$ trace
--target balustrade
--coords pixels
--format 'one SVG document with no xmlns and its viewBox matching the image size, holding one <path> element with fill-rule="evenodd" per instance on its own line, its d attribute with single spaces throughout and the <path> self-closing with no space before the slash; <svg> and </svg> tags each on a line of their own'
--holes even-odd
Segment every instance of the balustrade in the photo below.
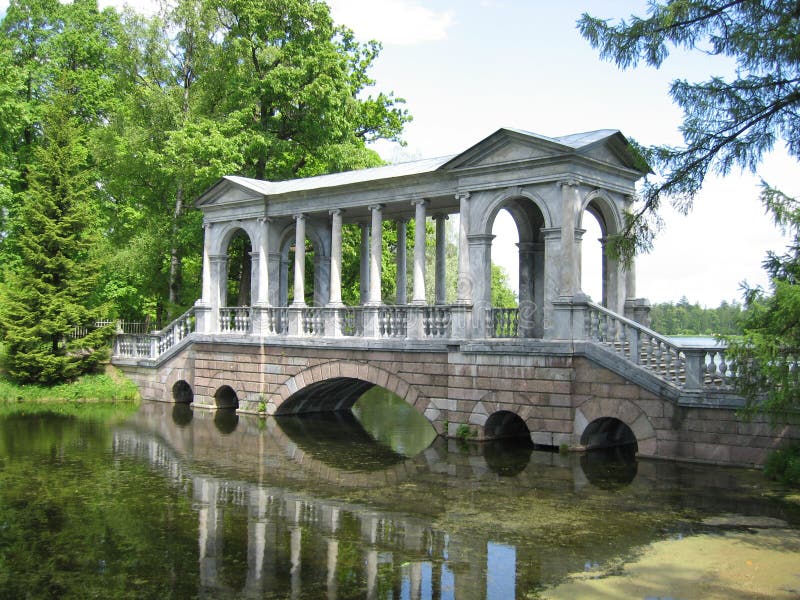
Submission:
<svg viewBox="0 0 800 600">
<path fill-rule="evenodd" d="M 223 333 L 249 333 L 251 330 L 251 316 L 249 307 L 223 307 L 219 309 L 219 331 Z"/>
<path fill-rule="evenodd" d="M 363 310 L 359 307 L 345 307 L 334 309 L 336 312 L 336 318 L 339 319 L 339 330 L 343 336 L 352 337 L 359 337 L 363 336 Z"/>
<path fill-rule="evenodd" d="M 407 327 L 408 319 L 406 306 L 382 306 L 379 310 L 378 316 L 379 322 L 379 337 L 384 338 L 405 338 L 407 335 Z"/>
<path fill-rule="evenodd" d="M 302 309 L 301 315 L 302 331 L 303 335 L 310 336 L 323 336 L 325 332 L 325 322 L 324 313 L 325 309 L 317 307 L 307 307 Z"/>
<path fill-rule="evenodd" d="M 487 332 L 489 337 L 498 338 L 511 338 L 519 336 L 519 308 L 492 308 L 487 311 Z"/>
<path fill-rule="evenodd" d="M 640 365 L 666 380 L 687 391 L 697 391 L 713 389 L 725 389 L 729 387 L 734 365 L 726 361 L 724 348 L 718 346 L 710 347 L 689 347 L 681 346 L 640 324 L 591 303 L 587 303 L 585 315 L 585 331 L 587 339 L 603 345 L 630 361 Z"/>
<path fill-rule="evenodd" d="M 425 306 L 423 309 L 423 335 L 427 338 L 448 338 L 451 334 L 451 311 L 450 307 L 438 306 Z"/>
</svg>

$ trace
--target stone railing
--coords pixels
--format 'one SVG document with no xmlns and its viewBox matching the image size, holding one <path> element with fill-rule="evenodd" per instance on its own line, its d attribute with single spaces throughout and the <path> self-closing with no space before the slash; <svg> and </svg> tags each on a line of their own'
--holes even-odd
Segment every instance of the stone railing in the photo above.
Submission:
<svg viewBox="0 0 800 600">
<path fill-rule="evenodd" d="M 519 333 L 519 308 L 492 308 L 486 311 L 487 331 L 488 337 L 497 338 L 511 338 L 518 337 Z"/>
<path fill-rule="evenodd" d="M 733 365 L 726 363 L 725 348 L 719 345 L 699 346 L 680 345 L 636 322 L 623 317 L 592 303 L 586 303 L 584 318 L 584 332 L 586 339 L 596 342 L 612 350 L 632 363 L 639 365 L 686 391 L 718 390 L 728 389 Z"/>
<path fill-rule="evenodd" d="M 379 337 L 384 338 L 403 338 L 407 337 L 408 325 L 408 314 L 406 306 L 383 306 L 379 308 L 378 315 Z"/>
<path fill-rule="evenodd" d="M 301 313 L 301 326 L 302 335 L 307 336 L 323 336 L 325 333 L 325 313 L 326 309 L 318 307 L 304 307 Z"/>
<path fill-rule="evenodd" d="M 251 330 L 251 316 L 250 307 L 221 307 L 219 310 L 219 331 L 223 333 L 249 333 Z"/>
<path fill-rule="evenodd" d="M 423 306 L 423 334 L 425 338 L 447 338 L 451 337 L 451 327 L 452 319 L 450 307 L 444 306 Z"/>
<path fill-rule="evenodd" d="M 336 308 L 334 317 L 338 322 L 338 329 L 342 336 L 353 337 L 363 337 L 363 310 L 359 307 L 343 307 L 341 308 Z"/>
<path fill-rule="evenodd" d="M 196 331 L 197 325 L 197 319 L 194 307 L 192 307 L 176 319 L 161 331 L 155 331 L 149 334 L 119 334 L 115 337 L 113 352 L 114 356 L 137 358 L 155 358 L 165 352 Z"/>
</svg>

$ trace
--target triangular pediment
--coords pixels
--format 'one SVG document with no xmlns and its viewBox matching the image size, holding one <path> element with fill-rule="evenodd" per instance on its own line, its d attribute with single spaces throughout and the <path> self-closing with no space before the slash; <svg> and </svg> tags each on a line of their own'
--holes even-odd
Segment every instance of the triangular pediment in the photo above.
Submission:
<svg viewBox="0 0 800 600">
<path fill-rule="evenodd" d="M 503 128 L 454 157 L 442 166 L 441 170 L 454 170 L 505 164 L 531 160 L 552 158 L 578 155 L 612 165 L 645 173 L 650 172 L 649 166 L 622 134 L 616 130 L 602 130 L 553 138 L 518 130 Z"/>
<path fill-rule="evenodd" d="M 453 158 L 441 168 L 447 170 L 504 164 L 534 159 L 547 158 L 562 155 L 570 149 L 548 138 L 519 132 L 507 129 L 501 129 Z"/>
<path fill-rule="evenodd" d="M 221 206 L 229 204 L 236 204 L 256 200 L 263 198 L 264 191 L 260 189 L 265 182 L 261 182 L 245 178 L 229 176 L 221 179 L 198 198 L 195 205 L 199 208 L 206 208 L 212 206 Z"/>
</svg>

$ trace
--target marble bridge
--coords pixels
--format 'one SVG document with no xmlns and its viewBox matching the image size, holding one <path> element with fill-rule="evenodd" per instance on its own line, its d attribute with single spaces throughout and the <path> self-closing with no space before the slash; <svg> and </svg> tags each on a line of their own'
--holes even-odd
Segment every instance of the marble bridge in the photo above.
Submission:
<svg viewBox="0 0 800 600">
<path fill-rule="evenodd" d="M 580 449 L 634 443 L 639 455 L 730 464 L 761 465 L 768 451 L 786 439 L 800 437 L 796 428 L 776 428 L 761 420 L 745 422 L 735 415 L 742 402 L 728 387 L 730 369 L 722 347 L 682 347 L 648 328 L 648 302 L 635 296 L 635 269 L 604 255 L 596 268 L 602 275 L 602 293 L 595 303 L 581 291 L 582 224 L 588 213 L 599 222 L 603 240 L 621 230 L 638 181 L 649 169 L 619 131 L 605 130 L 551 138 L 519 130 L 501 129 L 457 155 L 282 182 L 224 177 L 196 201 L 204 216 L 202 298 L 188 311 L 163 330 L 144 335 L 119 334 L 112 360 L 137 383 L 144 398 L 271 415 L 349 409 L 363 392 L 376 384 L 394 392 L 425 416 L 440 435 L 485 439 L 524 435 L 539 445 Z M 513 217 L 519 240 L 519 307 L 498 309 L 491 304 L 491 258 L 494 220 L 502 209 Z M 360 291 L 358 306 L 346 306 L 341 299 L 345 259 L 358 259 Z M 446 219 L 457 222 L 457 290 L 448 299 Z M 344 251 L 345 228 L 360 229 L 360 252 Z M 432 273 L 426 268 L 427 231 L 429 220 L 436 232 Z M 386 244 L 387 221 L 396 225 L 396 243 Z"/>
</svg>

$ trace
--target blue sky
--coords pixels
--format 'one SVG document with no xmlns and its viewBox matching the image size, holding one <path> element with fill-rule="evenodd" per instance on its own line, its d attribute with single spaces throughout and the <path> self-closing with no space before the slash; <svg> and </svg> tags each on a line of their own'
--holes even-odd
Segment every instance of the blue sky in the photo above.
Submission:
<svg viewBox="0 0 800 600">
<path fill-rule="evenodd" d="M 383 142 L 375 147 L 388 161 L 439 156 L 460 152 L 501 127 L 513 127 L 551 136 L 607 128 L 616 129 L 644 144 L 680 144 L 681 113 L 668 97 L 669 82 L 679 77 L 693 82 L 733 71 L 730 61 L 697 53 L 674 52 L 659 70 L 643 67 L 623 72 L 602 60 L 577 31 L 574 23 L 583 11 L 608 19 L 645 13 L 646 0 L 348 0 L 328 0 L 335 19 L 349 26 L 361 40 L 379 39 L 384 48 L 372 71 L 378 89 L 405 98 L 414 121 L 406 127 L 404 148 Z M 710 178 L 688 218 L 665 208 L 666 228 L 657 239 L 654 252 L 637 259 L 637 295 L 655 301 L 676 301 L 682 296 L 709 306 L 740 298 L 739 282 L 767 285 L 761 266 L 766 250 L 782 251 L 785 244 L 758 202 L 758 178 L 737 173 L 724 179 Z M 797 195 L 798 165 L 779 148 L 764 164 L 759 175 L 788 192 Z M 493 257 L 515 275 L 512 221 L 499 219 Z M 594 230 L 589 228 L 583 245 L 589 263 L 585 268 L 584 290 L 598 298 L 597 256 Z M 148 0 L 128 3 L 146 12 L 155 5 Z M 101 4 L 122 4 L 116 0 L 101 0 Z M 8 0 L 0 0 L 1 13 Z"/>
<path fill-rule="evenodd" d="M 604 62 L 576 30 L 575 21 L 583 11 L 608 19 L 644 13 L 647 2 L 628 0 L 584 1 L 464 0 L 330 0 L 335 18 L 349 25 L 359 37 L 383 40 L 384 48 L 373 72 L 379 88 L 404 97 L 415 120 L 406 129 L 407 148 L 399 149 L 383 144 L 377 147 L 385 159 L 430 157 L 461 151 L 501 127 L 510 126 L 552 136 L 604 128 L 620 129 L 625 135 L 645 144 L 680 144 L 681 113 L 668 96 L 669 82 L 680 77 L 695 82 L 714 74 L 732 73 L 730 60 L 676 50 L 659 70 L 645 67 L 624 71 Z M 677 301 L 682 296 L 712 307 L 725 300 L 741 299 L 739 282 L 768 285 L 760 265 L 767 250 L 783 250 L 784 242 L 758 202 L 758 178 L 738 173 L 723 180 L 711 177 L 687 218 L 665 207 L 666 228 L 657 238 L 654 252 L 637 259 L 637 293 L 654 301 Z M 797 165 L 780 148 L 764 165 L 760 176 L 792 193 L 796 193 Z M 590 276 L 599 259 L 592 247 L 597 235 L 589 229 L 583 246 L 591 264 L 584 266 L 584 289 L 597 299 L 599 280 Z M 496 238 L 495 259 L 513 271 L 513 245 L 500 243 L 516 235 L 508 220 L 495 233 L 510 233 Z"/>
</svg>

